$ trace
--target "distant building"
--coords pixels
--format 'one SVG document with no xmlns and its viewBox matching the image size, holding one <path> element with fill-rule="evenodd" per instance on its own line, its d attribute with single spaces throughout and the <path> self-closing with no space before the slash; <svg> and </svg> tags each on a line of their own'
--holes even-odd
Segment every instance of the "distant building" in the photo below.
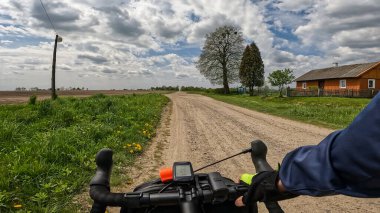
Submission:
<svg viewBox="0 0 380 213">
<path fill-rule="evenodd" d="M 332 67 L 312 70 L 294 80 L 297 82 L 296 88 L 298 91 L 311 89 L 330 90 L 380 90 L 380 61 L 377 62 L 360 64 L 356 64 Z"/>
</svg>

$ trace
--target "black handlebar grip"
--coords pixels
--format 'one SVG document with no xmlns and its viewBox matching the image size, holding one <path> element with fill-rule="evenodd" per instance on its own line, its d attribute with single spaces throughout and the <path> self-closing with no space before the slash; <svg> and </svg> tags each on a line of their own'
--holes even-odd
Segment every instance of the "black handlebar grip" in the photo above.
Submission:
<svg viewBox="0 0 380 213">
<path fill-rule="evenodd" d="M 252 161 L 255 167 L 257 173 L 265 171 L 273 171 L 273 169 L 269 164 L 266 159 L 267 150 L 267 146 L 260 140 L 256 140 L 252 142 L 251 143 L 251 150 L 252 148 L 251 155 Z"/>
<path fill-rule="evenodd" d="M 251 155 L 252 161 L 255 167 L 257 173 L 267 171 L 274 171 L 272 167 L 269 164 L 266 159 L 267 151 L 268 150 L 266 145 L 260 140 L 256 140 L 252 142 L 251 143 L 251 150 L 252 148 Z M 270 202 L 265 202 L 266 208 L 268 209 L 269 213 L 283 213 L 283 211 L 278 202 L 274 201 L 268 201 Z"/>
<path fill-rule="evenodd" d="M 110 193 L 110 177 L 112 168 L 113 160 L 112 161 L 113 150 L 104 148 L 97 153 L 95 160 L 96 160 L 97 168 L 95 176 L 92 179 L 90 183 L 90 196 L 94 201 L 91 211 L 91 213 L 104 213 L 108 205 L 112 205 L 118 206 L 123 203 L 124 199 L 124 195 L 115 193 L 116 194 Z"/>
<path fill-rule="evenodd" d="M 95 175 L 92 179 L 90 183 L 90 186 L 95 185 L 100 185 L 105 186 L 109 188 L 110 177 L 112 168 L 113 160 L 112 161 L 113 151 L 110 149 L 104 148 L 97 153 L 96 158 L 97 170 Z"/>
</svg>

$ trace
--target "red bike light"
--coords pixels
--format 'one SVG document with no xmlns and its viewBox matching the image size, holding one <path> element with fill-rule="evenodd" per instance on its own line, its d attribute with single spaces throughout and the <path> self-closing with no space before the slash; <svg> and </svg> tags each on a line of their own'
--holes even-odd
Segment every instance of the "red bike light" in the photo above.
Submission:
<svg viewBox="0 0 380 213">
<path fill-rule="evenodd" d="M 164 183 L 164 182 L 168 182 L 173 180 L 173 169 L 171 168 L 161 168 L 159 172 L 161 181 Z"/>
</svg>

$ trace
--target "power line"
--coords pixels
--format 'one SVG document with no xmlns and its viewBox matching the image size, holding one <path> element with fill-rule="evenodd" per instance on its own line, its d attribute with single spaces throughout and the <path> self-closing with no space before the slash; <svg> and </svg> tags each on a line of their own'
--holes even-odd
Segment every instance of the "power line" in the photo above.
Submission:
<svg viewBox="0 0 380 213">
<path fill-rule="evenodd" d="M 43 0 L 40 0 L 40 2 L 49 20 L 53 29 L 55 30 L 53 31 L 57 34 L 56 30 L 53 24 L 53 23 L 50 18 L 42 1 Z"/>
</svg>

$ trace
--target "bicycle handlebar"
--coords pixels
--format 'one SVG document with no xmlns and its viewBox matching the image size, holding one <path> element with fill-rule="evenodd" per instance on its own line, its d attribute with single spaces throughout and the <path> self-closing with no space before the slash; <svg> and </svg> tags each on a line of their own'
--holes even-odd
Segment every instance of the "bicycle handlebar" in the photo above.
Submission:
<svg viewBox="0 0 380 213">
<path fill-rule="evenodd" d="M 153 206 L 166 206 L 175 205 L 179 206 L 184 213 L 190 213 L 197 212 L 197 203 L 198 199 L 191 199 L 197 197 L 204 203 L 212 203 L 223 202 L 228 200 L 232 201 L 241 196 L 248 190 L 248 186 L 237 185 L 220 187 L 217 182 L 211 183 L 211 189 L 205 189 L 199 190 L 193 187 L 188 190 L 183 190 L 180 188 L 177 192 L 161 193 L 133 192 L 134 193 L 111 193 L 109 182 L 112 169 L 113 159 L 112 161 L 113 151 L 110 149 L 103 149 L 97 153 L 96 158 L 97 169 L 95 174 L 90 183 L 90 197 L 95 201 L 90 213 L 104 213 L 107 206 L 116 206 L 132 208 L 137 208 Z M 252 160 L 257 172 L 268 171 L 273 171 L 272 167 L 267 163 L 266 159 L 267 147 L 262 141 L 256 140 L 251 143 L 252 152 L 251 153 Z M 283 212 L 277 202 L 265 202 L 266 206 L 270 213 Z M 211 173 L 207 176 L 212 179 L 219 180 L 223 177 L 218 173 Z M 218 187 L 223 190 L 215 190 Z"/>
</svg>

